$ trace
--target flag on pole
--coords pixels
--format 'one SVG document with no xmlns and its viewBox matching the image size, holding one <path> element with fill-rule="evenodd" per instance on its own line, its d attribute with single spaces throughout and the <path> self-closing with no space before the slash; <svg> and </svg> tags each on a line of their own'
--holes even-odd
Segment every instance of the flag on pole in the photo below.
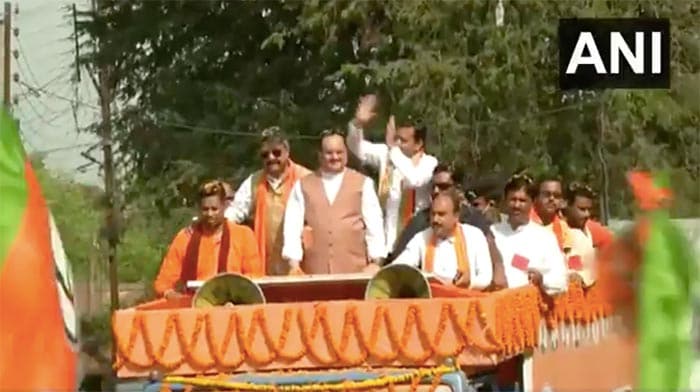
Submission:
<svg viewBox="0 0 700 392">
<path fill-rule="evenodd" d="M 71 273 L 54 222 L 43 196 L 35 173 L 23 148 L 15 120 L 5 110 L 0 110 L 0 251 L 0 390 L 65 391 L 77 390 L 78 375 L 77 322 L 73 301 Z"/>
<path fill-rule="evenodd" d="M 690 377 L 694 354 L 692 347 L 692 329 L 693 301 L 698 289 L 698 267 L 690 241 L 670 218 L 669 209 L 673 197 L 667 177 L 643 172 L 632 172 L 627 177 L 636 200 L 638 215 L 632 227 L 617 237 L 613 243 L 605 249 L 598 260 L 599 271 L 597 284 L 609 301 L 615 305 L 616 311 L 635 332 L 638 347 L 636 361 L 638 365 L 635 390 L 644 391 L 690 391 Z"/>
<path fill-rule="evenodd" d="M 637 299 L 638 363 L 638 381 L 635 389 L 642 391 L 690 391 L 690 373 L 693 361 L 692 338 L 692 303 L 697 277 L 697 266 L 692 245 L 681 230 L 671 221 L 668 208 L 672 196 L 667 177 L 636 172 L 629 175 L 629 180 L 641 211 L 640 219 L 644 229 L 641 233 L 642 258 Z"/>
</svg>

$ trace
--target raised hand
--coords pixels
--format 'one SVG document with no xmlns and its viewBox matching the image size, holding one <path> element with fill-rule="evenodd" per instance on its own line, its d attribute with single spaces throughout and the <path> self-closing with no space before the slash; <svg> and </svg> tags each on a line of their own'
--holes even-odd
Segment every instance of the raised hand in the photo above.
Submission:
<svg viewBox="0 0 700 392">
<path fill-rule="evenodd" d="M 354 121 L 356 125 L 362 128 L 366 127 L 374 118 L 376 115 L 377 98 L 376 95 L 370 94 L 371 95 L 366 95 L 360 98 L 358 105 L 356 109 Z"/>
</svg>

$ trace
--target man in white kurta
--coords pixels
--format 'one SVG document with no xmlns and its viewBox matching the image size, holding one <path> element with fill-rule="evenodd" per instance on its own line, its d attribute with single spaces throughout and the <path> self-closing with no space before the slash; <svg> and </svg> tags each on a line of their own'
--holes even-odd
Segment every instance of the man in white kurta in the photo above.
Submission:
<svg viewBox="0 0 700 392">
<path fill-rule="evenodd" d="M 571 183 L 567 188 L 565 193 L 566 207 L 564 210 L 564 217 L 570 229 L 569 234 L 571 248 L 567 254 L 567 262 L 570 276 L 575 280 L 579 281 L 586 287 L 593 285 L 595 282 L 595 270 L 596 251 L 593 235 L 589 227 L 590 217 L 594 206 L 595 194 L 591 188 L 581 183 Z"/>
<path fill-rule="evenodd" d="M 225 212 L 226 218 L 240 224 L 251 222 L 258 244 L 258 251 L 265 266 L 266 275 L 286 275 L 288 271 L 288 265 L 282 258 L 281 254 L 282 242 L 282 223 L 286 204 L 293 185 L 298 180 L 311 172 L 306 168 L 293 162 L 290 158 L 289 142 L 279 129 L 275 127 L 264 130 L 260 151 L 260 158 L 264 168 L 253 173 L 242 183 Z"/>
<path fill-rule="evenodd" d="M 321 166 L 320 170 L 296 182 L 293 188 L 285 210 L 282 255 L 289 263 L 292 272 L 323 273 L 376 272 L 386 256 L 386 251 L 381 208 L 371 179 L 346 167 L 347 161 L 347 153 L 342 135 L 335 133 L 322 136 Z M 311 246 L 305 250 L 302 244 L 302 232 L 306 221 L 311 230 Z"/>
<path fill-rule="evenodd" d="M 414 213 L 429 207 L 431 202 L 431 190 L 430 183 L 433 172 L 438 163 L 437 159 L 425 152 L 426 129 L 413 126 L 405 126 L 395 129 L 392 116 L 387 127 L 386 143 L 374 143 L 364 140 L 364 130 L 375 116 L 376 97 L 367 96 L 360 99 L 353 121 L 348 124 L 347 142 L 349 149 L 364 163 L 379 170 L 378 195 L 385 214 L 385 231 L 387 250 L 391 250 L 398 235 Z"/>
<path fill-rule="evenodd" d="M 529 272 L 533 271 L 541 274 L 541 284 L 547 294 L 553 295 L 565 292 L 567 288 L 567 273 L 563 254 L 559 248 L 555 235 L 550 230 L 529 220 L 527 223 L 513 227 L 510 222 L 497 223 L 491 226 L 491 230 L 494 235 L 496 245 L 502 256 L 508 287 L 512 288 L 524 286 L 529 284 Z"/>
<path fill-rule="evenodd" d="M 463 287 L 478 290 L 486 288 L 491 284 L 493 276 L 493 268 L 486 237 L 480 229 L 472 225 L 459 223 L 459 201 L 457 197 L 452 198 L 449 192 L 439 194 L 434 200 L 431 212 L 431 219 L 432 227 L 417 233 L 409 242 L 401 254 L 395 259 L 394 263 L 410 265 L 424 270 L 432 268 L 432 273 L 445 282 L 451 282 Z M 462 276 L 464 271 L 460 271 L 459 248 L 460 243 L 464 245 L 467 260 L 461 261 L 468 264 L 469 276 Z M 455 236 L 461 235 L 461 239 Z M 428 248 L 433 247 L 432 251 Z"/>
</svg>

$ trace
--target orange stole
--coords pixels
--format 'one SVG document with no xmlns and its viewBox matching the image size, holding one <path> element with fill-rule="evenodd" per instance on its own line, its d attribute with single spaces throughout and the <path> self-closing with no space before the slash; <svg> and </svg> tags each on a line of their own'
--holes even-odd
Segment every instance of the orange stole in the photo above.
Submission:
<svg viewBox="0 0 700 392">
<path fill-rule="evenodd" d="M 402 190 L 399 211 L 398 221 L 396 227 L 397 237 L 403 229 L 408 225 L 414 214 L 416 202 L 416 189 L 405 189 L 402 185 Z M 381 174 L 379 180 L 378 195 L 382 209 L 386 210 L 386 203 L 393 175 L 394 167 L 390 159 L 389 160 L 384 171 Z M 419 157 L 422 157 L 423 152 L 419 152 Z"/>
<path fill-rule="evenodd" d="M 453 232 L 455 252 L 457 256 L 458 270 L 461 274 L 470 274 L 470 268 L 467 253 L 467 247 L 462 228 L 460 224 L 457 224 Z M 427 246 L 423 268 L 427 273 L 432 273 L 434 269 L 434 257 L 437 240 L 436 236 L 433 234 Z"/>
<path fill-rule="evenodd" d="M 266 194 L 269 190 L 269 185 L 264 175 L 262 175 L 256 186 L 255 195 L 255 207 L 254 230 L 261 262 L 265 264 L 265 272 L 267 274 L 266 235 Z M 288 166 L 283 175 L 284 180 L 281 186 L 283 201 L 286 204 L 294 184 L 298 179 L 297 165 L 290 160 Z"/>
<path fill-rule="evenodd" d="M 564 250 L 565 239 L 564 228 L 563 230 L 561 219 L 557 213 L 552 221 L 552 225 L 553 231 L 557 239 L 558 244 L 561 250 Z M 539 224 L 543 225 L 542 220 L 536 212 L 533 207 L 530 212 L 530 219 Z"/>
<path fill-rule="evenodd" d="M 401 225 L 403 229 L 408 223 L 409 223 L 413 216 L 415 210 L 416 198 L 416 189 L 411 189 L 409 190 L 404 190 L 405 195 L 402 199 Z"/>
</svg>

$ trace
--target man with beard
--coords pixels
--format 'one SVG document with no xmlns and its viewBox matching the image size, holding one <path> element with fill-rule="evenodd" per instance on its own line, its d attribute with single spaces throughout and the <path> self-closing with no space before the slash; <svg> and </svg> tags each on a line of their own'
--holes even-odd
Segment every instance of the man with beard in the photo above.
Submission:
<svg viewBox="0 0 700 392">
<path fill-rule="evenodd" d="M 267 275 L 288 275 L 288 264 L 282 258 L 281 254 L 284 211 L 293 185 L 297 180 L 308 174 L 309 170 L 293 162 L 290 158 L 289 142 L 281 133 L 279 128 L 274 127 L 264 131 L 260 151 L 263 168 L 249 176 L 241 185 L 237 191 L 231 205 L 226 211 L 225 216 L 236 223 L 241 223 L 252 220 L 252 225 L 261 258 L 264 262 Z"/>
<path fill-rule="evenodd" d="M 378 187 L 378 195 L 385 214 L 385 232 L 387 251 L 392 248 L 397 237 L 416 212 L 430 206 L 430 182 L 432 173 L 438 162 L 436 158 L 426 153 L 425 149 L 426 145 L 427 131 L 426 127 L 408 124 L 395 127 L 393 115 L 387 125 L 385 143 L 373 143 L 364 139 L 363 131 L 376 116 L 377 99 L 373 94 L 361 98 L 356 109 L 355 118 L 349 124 L 347 139 L 348 147 L 362 162 L 379 170 L 380 175 Z"/>
<path fill-rule="evenodd" d="M 343 135 L 335 130 L 323 131 L 321 136 L 320 169 L 296 182 L 285 211 L 283 257 L 289 262 L 291 274 L 326 274 L 364 272 L 376 272 L 386 253 L 381 208 L 371 179 L 347 167 L 347 150 Z M 302 233 L 305 221 L 311 231 L 311 240 L 309 246 L 302 248 Z"/>
<path fill-rule="evenodd" d="M 192 280 L 205 280 L 223 272 L 233 272 L 251 276 L 262 276 L 263 266 L 259 257 L 253 233 L 250 228 L 229 222 L 224 217 L 225 194 L 224 185 L 219 181 L 212 181 L 201 185 L 199 192 L 200 215 L 196 223 L 180 231 L 175 237 L 161 265 L 154 287 L 157 294 L 168 299 L 183 296 L 185 282 Z"/>
<path fill-rule="evenodd" d="M 541 225 L 531 221 L 530 217 L 533 201 L 539 194 L 539 189 L 527 175 L 515 175 L 507 183 L 504 190 L 506 206 L 508 218 L 506 222 L 498 223 L 491 226 L 497 248 L 503 258 L 508 287 L 513 288 L 526 285 L 530 282 L 543 288 L 548 294 L 553 295 L 566 291 L 567 287 L 566 270 L 563 255 L 559 248 L 556 238 L 552 232 Z"/>
<path fill-rule="evenodd" d="M 537 189 L 537 194 L 534 200 L 533 208 L 530 214 L 530 219 L 534 222 L 543 226 L 553 232 L 556 237 L 558 245 L 561 251 L 565 253 L 571 249 L 569 228 L 565 220 L 560 217 L 560 210 L 563 203 L 562 185 L 560 180 L 548 177 L 541 180 L 536 187 Z"/>
<path fill-rule="evenodd" d="M 459 287 L 479 290 L 487 288 L 492 283 L 493 269 L 488 244 L 482 230 L 472 225 L 459 223 L 461 197 L 455 189 L 439 192 L 433 199 L 431 211 L 431 226 L 413 236 L 405 248 L 394 261 L 394 263 L 411 265 L 433 274 L 446 283 Z"/>
<path fill-rule="evenodd" d="M 596 256 L 596 250 L 612 242 L 612 235 L 606 228 L 590 219 L 595 194 L 591 188 L 586 185 L 572 182 L 567 188 L 565 196 L 567 205 L 563 212 L 570 229 L 572 248 L 567 260 L 570 273 L 573 278 L 587 286 L 592 285 L 595 281 L 593 273 Z"/>
<path fill-rule="evenodd" d="M 490 254 L 490 258 L 493 263 L 493 283 L 496 288 L 506 287 L 505 276 L 503 270 L 502 260 L 493 241 L 493 236 L 490 230 L 490 223 L 485 218 L 481 212 L 469 206 L 464 206 L 458 216 L 460 223 L 469 225 L 480 229 L 486 237 Z M 417 212 L 400 234 L 392 251 L 388 258 L 390 262 L 404 250 L 409 242 L 416 234 L 429 228 L 430 226 L 430 206 Z M 437 196 L 440 192 L 456 190 L 459 176 L 452 168 L 445 164 L 438 164 L 434 170 L 431 181 L 431 199 Z"/>
</svg>

